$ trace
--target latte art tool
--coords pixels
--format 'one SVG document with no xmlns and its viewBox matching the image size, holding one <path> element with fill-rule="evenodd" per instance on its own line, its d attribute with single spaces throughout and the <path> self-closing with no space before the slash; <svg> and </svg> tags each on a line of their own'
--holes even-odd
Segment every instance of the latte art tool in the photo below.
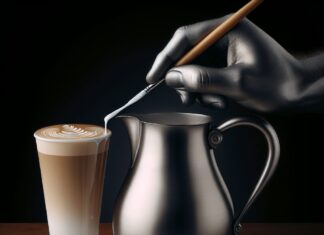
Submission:
<svg viewBox="0 0 324 235">
<path fill-rule="evenodd" d="M 175 65 L 176 66 L 184 65 L 189 63 L 217 41 L 222 37 L 234 27 L 245 17 L 260 4 L 264 0 L 252 0 L 249 2 L 232 15 L 220 25 L 213 30 L 208 34 L 200 41 L 179 60 Z M 126 103 L 126 104 L 109 114 L 104 118 L 105 124 L 105 129 L 106 129 L 108 121 L 117 115 L 123 110 L 135 103 L 147 95 L 148 93 L 161 84 L 162 84 L 165 79 L 161 79 L 161 80 L 153 84 L 148 85 L 146 88 L 141 91 Z"/>
</svg>

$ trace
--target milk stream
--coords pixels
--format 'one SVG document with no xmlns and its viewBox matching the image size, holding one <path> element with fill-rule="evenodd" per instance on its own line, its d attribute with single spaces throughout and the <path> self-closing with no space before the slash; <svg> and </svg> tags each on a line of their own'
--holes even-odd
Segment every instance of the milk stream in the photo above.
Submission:
<svg viewBox="0 0 324 235">
<path fill-rule="evenodd" d="M 126 104 L 112 112 L 105 116 L 104 120 L 105 128 L 105 132 L 107 132 L 107 126 L 108 122 L 122 111 L 128 107 L 142 99 L 144 97 L 151 91 L 155 88 L 159 86 L 160 84 L 164 82 L 164 79 L 161 79 L 161 80 L 153 84 L 148 85 L 148 86 L 141 91 L 126 103 Z"/>
<path fill-rule="evenodd" d="M 109 114 L 105 116 L 104 120 L 105 128 L 105 132 L 107 132 L 107 126 L 108 122 L 122 111 L 131 105 L 137 102 L 141 99 L 148 93 L 146 89 L 145 87 L 145 89 L 141 91 L 130 100 L 124 105 L 121 107 L 117 109 Z"/>
</svg>

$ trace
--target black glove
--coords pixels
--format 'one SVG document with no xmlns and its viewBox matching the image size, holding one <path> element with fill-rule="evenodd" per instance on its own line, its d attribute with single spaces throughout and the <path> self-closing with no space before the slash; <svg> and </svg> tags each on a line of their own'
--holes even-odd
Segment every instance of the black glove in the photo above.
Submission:
<svg viewBox="0 0 324 235">
<path fill-rule="evenodd" d="M 223 22 L 228 16 L 207 21 L 179 28 L 165 48 L 160 52 L 146 78 L 148 83 L 153 83 L 161 79 L 165 76 L 167 85 L 176 89 L 184 103 L 192 103 L 193 97 L 201 103 L 211 105 L 215 107 L 224 107 L 224 97 L 230 98 L 244 106 L 259 111 L 276 111 L 299 106 L 303 103 L 316 100 L 323 97 L 324 84 L 322 80 L 324 64 L 323 55 L 314 60 L 318 65 L 316 69 L 322 71 L 316 74 L 311 63 L 298 60 L 290 54 L 271 37 L 247 19 L 241 22 L 221 39 L 210 49 L 205 53 L 212 53 L 216 61 L 220 61 L 220 58 L 226 60 L 227 67 L 222 68 L 197 66 L 199 65 L 187 65 L 172 68 L 177 61 L 192 47 L 208 33 Z M 320 83 L 321 89 L 309 89 L 315 83 Z"/>
</svg>

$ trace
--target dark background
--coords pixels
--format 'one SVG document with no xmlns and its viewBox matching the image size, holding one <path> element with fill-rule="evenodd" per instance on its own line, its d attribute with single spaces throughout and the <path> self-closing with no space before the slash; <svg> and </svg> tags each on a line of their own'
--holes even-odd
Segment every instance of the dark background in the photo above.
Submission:
<svg viewBox="0 0 324 235">
<path fill-rule="evenodd" d="M 189 4 L 185 6 L 161 6 L 165 3 L 157 2 L 150 6 L 130 6 L 125 3 L 119 7 L 78 5 L 70 6 L 55 4 L 4 4 L 1 9 L 4 56 L 4 69 L 1 78 L 1 112 L 3 137 L 1 142 L 0 183 L 0 222 L 33 222 L 46 221 L 46 216 L 36 149 L 32 132 L 41 127 L 59 123 L 91 123 L 103 125 L 103 116 L 118 107 L 146 85 L 145 76 L 157 54 L 168 41 L 177 27 L 208 19 L 219 17 L 234 11 L 243 5 L 246 1 L 225 0 L 207 4 Z M 248 213 L 244 220 L 259 222 L 324 222 L 324 193 L 322 189 L 324 176 L 323 166 L 324 160 L 323 136 L 324 130 L 323 114 L 308 113 L 262 115 L 272 124 L 278 133 L 282 150 L 280 164 L 274 177 Z M 299 3 L 295 0 L 288 9 L 282 8 L 282 1 L 266 1 L 248 18 L 263 29 L 293 54 L 304 56 L 323 48 L 323 12 L 322 4 L 310 1 Z M 258 132 L 245 128 L 238 128 L 225 136 L 225 140 L 216 153 L 218 161 L 238 210 L 242 207 L 254 185 L 263 163 L 266 150 L 265 143 Z M 113 134 L 109 155 L 103 200 L 102 221 L 110 221 L 114 201 L 129 167 L 130 155 L 126 131 L 118 120 L 113 120 L 110 125 Z M 205 113 L 213 115 L 217 124 L 233 116 L 248 114 L 248 110 L 232 105 L 226 110 L 212 110 L 198 106 L 184 107 L 173 90 L 162 85 L 148 97 L 129 109 L 128 112 L 151 112 L 165 110 L 174 110 Z"/>
</svg>

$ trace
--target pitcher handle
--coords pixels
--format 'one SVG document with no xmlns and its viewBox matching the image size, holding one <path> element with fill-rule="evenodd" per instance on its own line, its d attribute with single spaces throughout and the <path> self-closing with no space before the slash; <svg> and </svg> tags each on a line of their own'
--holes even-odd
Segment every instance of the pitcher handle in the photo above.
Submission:
<svg viewBox="0 0 324 235">
<path fill-rule="evenodd" d="M 229 129 L 233 127 L 240 126 L 251 126 L 256 128 L 263 133 L 266 139 L 268 147 L 268 154 L 266 163 L 261 175 L 247 202 L 243 208 L 241 212 L 235 220 L 234 225 L 234 233 L 238 235 L 241 230 L 241 226 L 240 222 L 243 217 L 254 201 L 263 189 L 273 174 L 277 166 L 279 158 L 280 152 L 280 147 L 278 138 L 276 133 L 271 125 L 265 120 L 261 118 L 253 117 L 236 117 L 238 118 L 233 118 L 225 122 L 212 130 L 209 134 L 209 138 L 208 139 L 210 144 L 213 148 L 221 142 L 222 138 L 222 133 Z"/>
</svg>

